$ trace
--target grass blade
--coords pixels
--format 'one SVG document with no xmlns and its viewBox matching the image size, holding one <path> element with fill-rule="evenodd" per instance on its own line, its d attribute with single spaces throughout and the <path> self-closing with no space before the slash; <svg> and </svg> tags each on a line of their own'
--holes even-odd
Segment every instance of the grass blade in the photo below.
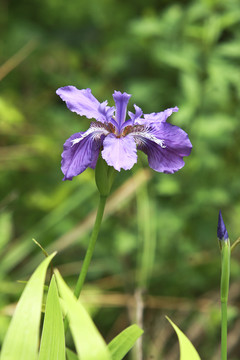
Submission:
<svg viewBox="0 0 240 360">
<path fill-rule="evenodd" d="M 67 359 L 68 360 L 79 360 L 78 356 L 72 351 L 70 349 L 66 349 Z"/>
<path fill-rule="evenodd" d="M 179 340 L 180 348 L 180 360 L 190 360 L 188 359 L 195 360 L 201 360 L 196 350 L 190 341 L 182 331 L 167 317 L 166 317 L 176 332 Z"/>
<path fill-rule="evenodd" d="M 123 358 L 133 346 L 137 339 L 143 334 L 143 330 L 138 327 L 136 324 L 130 326 L 124 330 L 111 341 L 108 345 L 112 358 L 112 360 L 122 360 Z"/>
<path fill-rule="evenodd" d="M 65 339 L 64 332 L 63 319 L 60 305 L 59 301 L 58 292 L 54 275 L 53 276 L 50 285 L 47 297 L 45 315 L 42 335 L 40 349 L 39 360 L 65 360 Z"/>
<path fill-rule="evenodd" d="M 55 272 L 60 295 L 65 303 L 70 327 L 78 355 L 81 360 L 111 360 L 110 353 L 102 337 L 95 326 L 92 320 L 85 309 L 81 304 L 74 296 L 70 289 L 67 286 L 58 271 Z"/>
<path fill-rule="evenodd" d="M 47 258 L 40 264 L 31 277 L 26 286 L 16 308 L 15 312 L 7 332 L 3 345 L 0 360 L 34 360 L 37 358 L 37 354 L 39 338 L 39 329 L 41 312 L 43 291 L 44 282 L 47 268 L 55 253 Z"/>
</svg>

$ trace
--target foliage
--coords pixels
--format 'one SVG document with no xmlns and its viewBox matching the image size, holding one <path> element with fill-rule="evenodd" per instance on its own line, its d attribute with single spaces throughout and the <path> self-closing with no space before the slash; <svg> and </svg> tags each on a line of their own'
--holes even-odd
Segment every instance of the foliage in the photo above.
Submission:
<svg viewBox="0 0 240 360">
<path fill-rule="evenodd" d="M 38 337 L 42 304 L 42 299 L 43 287 L 47 268 L 54 254 L 43 261 L 30 279 L 21 297 L 7 332 L 3 345 L 1 353 L 1 360 L 13 360 L 18 358 L 21 359 L 32 360 L 37 359 L 38 343 Z"/>
<path fill-rule="evenodd" d="M 173 327 L 177 334 L 179 340 L 180 346 L 180 360 L 185 360 L 189 359 L 196 360 L 200 360 L 200 358 L 195 349 L 189 340 L 177 326 L 168 318 L 168 319 L 170 323 Z"/>
<path fill-rule="evenodd" d="M 102 359 L 105 360 L 122 360 L 126 353 L 130 350 L 134 343 L 142 333 L 142 330 L 136 325 L 129 328 L 112 340 L 108 347 L 102 338 L 85 309 L 72 293 L 57 270 L 53 276 L 48 291 L 48 293 L 39 353 L 39 358 L 37 348 L 40 323 L 42 296 L 45 277 L 47 268 L 54 255 L 53 253 L 39 265 L 30 279 L 20 299 L 6 336 L 1 353 L 1 360 L 27 360 L 40 359 L 49 360 L 65 360 L 65 339 L 62 310 L 60 305 L 62 301 L 63 308 L 67 315 L 78 356 L 72 352 L 67 350 L 67 356 L 82 360 Z M 59 299 L 58 291 L 58 287 L 61 295 Z M 55 275 L 57 280 L 57 285 L 55 279 Z"/>
</svg>

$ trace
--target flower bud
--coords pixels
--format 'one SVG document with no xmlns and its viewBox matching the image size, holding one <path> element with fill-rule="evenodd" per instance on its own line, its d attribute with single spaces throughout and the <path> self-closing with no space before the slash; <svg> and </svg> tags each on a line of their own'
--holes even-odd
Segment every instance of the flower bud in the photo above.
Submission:
<svg viewBox="0 0 240 360">
<path fill-rule="evenodd" d="M 228 238 L 228 233 L 226 228 L 222 217 L 221 210 L 219 212 L 218 222 L 217 231 L 217 236 L 220 242 L 221 241 L 226 241 L 224 242 L 228 241 L 229 237 Z"/>
<path fill-rule="evenodd" d="M 105 197 L 109 195 L 112 185 L 114 179 L 115 171 L 113 167 L 108 166 L 106 162 L 105 162 L 100 153 L 95 170 L 95 179 L 97 187 L 99 191 L 100 195 Z"/>
</svg>

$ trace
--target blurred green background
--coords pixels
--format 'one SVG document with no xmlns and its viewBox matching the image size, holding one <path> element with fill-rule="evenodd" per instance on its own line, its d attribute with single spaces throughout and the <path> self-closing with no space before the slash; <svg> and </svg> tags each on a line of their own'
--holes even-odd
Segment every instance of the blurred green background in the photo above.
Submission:
<svg viewBox="0 0 240 360">
<path fill-rule="evenodd" d="M 89 121 L 69 111 L 55 93 L 58 86 L 73 85 L 80 89 L 89 87 L 100 102 L 108 99 L 113 106 L 112 94 L 114 90 L 125 91 L 132 94 L 129 111 L 135 102 L 145 113 L 158 112 L 177 105 L 180 110 L 169 118 L 170 122 L 181 127 L 188 132 L 193 145 L 193 150 L 183 169 L 173 175 L 166 175 L 149 170 L 145 154 L 139 154 L 139 162 L 131 171 L 118 173 L 82 297 L 104 337 L 108 341 L 130 323 L 137 321 L 146 330 L 143 339 L 143 355 L 137 347 L 128 359 L 156 359 L 173 360 L 179 358 L 177 339 L 163 315 L 169 315 L 194 343 L 203 359 L 218 359 L 220 330 L 219 293 L 220 258 L 216 236 L 218 211 L 221 209 L 231 240 L 240 236 L 240 127 L 239 118 L 240 80 L 240 9 L 238 0 L 193 0 L 171 1 L 81 0 L 77 1 L 51 0 L 27 0 L 15 1 L 1 0 L 0 9 L 0 143 L 0 253 L 0 340 L 2 340 L 15 305 L 23 286 L 15 281 L 26 279 L 43 257 L 38 247 L 31 241 L 33 237 L 49 251 L 59 250 L 55 263 L 70 285 L 74 284 L 84 255 L 93 221 L 98 197 L 94 181 L 94 172 L 89 169 L 71 182 L 63 182 L 60 167 L 62 145 L 71 134 L 88 129 Z M 232 283 L 230 294 L 229 359 L 240 359 L 240 320 L 239 316 L 240 296 L 240 247 L 232 257 Z"/>
</svg>

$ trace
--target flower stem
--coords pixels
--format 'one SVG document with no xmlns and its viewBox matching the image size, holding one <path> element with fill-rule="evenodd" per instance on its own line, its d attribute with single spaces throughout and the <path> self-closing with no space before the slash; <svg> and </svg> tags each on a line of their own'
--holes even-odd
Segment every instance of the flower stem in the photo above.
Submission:
<svg viewBox="0 0 240 360">
<path fill-rule="evenodd" d="M 229 240 L 223 242 L 221 252 L 222 250 L 222 254 L 221 267 L 222 268 L 221 275 L 221 360 L 227 360 L 227 305 L 229 288 L 230 266 L 230 255 L 231 251 L 230 247 Z"/>
<path fill-rule="evenodd" d="M 99 233 L 105 207 L 107 196 L 100 196 L 97 214 L 91 237 L 89 243 L 88 247 L 83 263 L 82 267 L 75 289 L 74 294 L 77 298 L 79 297 L 85 280 L 90 263 L 98 236 Z"/>
<path fill-rule="evenodd" d="M 74 292 L 74 294 L 78 299 L 79 297 L 82 289 L 87 273 L 91 260 L 100 229 L 101 224 L 105 207 L 107 196 L 102 196 L 100 195 L 98 208 L 96 217 L 91 237 L 89 243 L 88 247 L 83 263 L 81 271 L 79 275 L 77 283 Z M 64 322 L 64 327 L 65 333 L 67 332 L 69 325 L 68 319 L 66 316 Z"/>
</svg>

